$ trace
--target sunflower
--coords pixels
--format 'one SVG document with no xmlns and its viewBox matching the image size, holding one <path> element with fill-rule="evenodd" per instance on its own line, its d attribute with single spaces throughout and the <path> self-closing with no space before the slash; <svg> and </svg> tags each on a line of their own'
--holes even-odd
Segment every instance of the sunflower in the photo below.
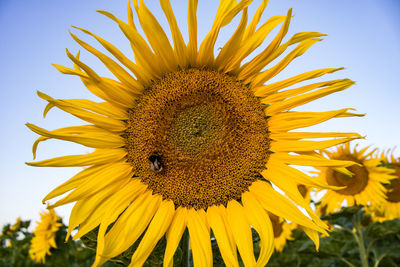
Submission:
<svg viewBox="0 0 400 267">
<path fill-rule="evenodd" d="M 31 245 L 29 249 L 29 255 L 31 259 L 38 263 L 45 263 L 45 259 L 46 255 L 51 255 L 50 248 L 56 248 L 56 240 L 55 242 L 56 233 L 62 224 L 58 221 L 62 220 L 58 217 L 53 209 L 49 209 L 49 212 L 43 212 L 40 214 L 41 218 L 41 222 L 37 222 L 37 226 L 33 232 L 34 236 L 31 241 Z"/>
<path fill-rule="evenodd" d="M 384 162 L 394 173 L 394 178 L 388 183 L 384 185 L 387 190 L 386 195 L 386 201 L 382 203 L 377 207 L 373 207 L 373 208 L 369 210 L 373 220 L 379 221 L 388 220 L 392 220 L 398 218 L 400 219 L 400 158 L 396 158 L 392 152 L 390 156 L 382 152 L 381 161 Z"/>
<path fill-rule="evenodd" d="M 331 152 L 325 150 L 324 152 L 328 158 L 336 160 L 343 160 L 352 161 L 356 164 L 345 168 L 320 168 L 320 179 L 326 181 L 329 185 L 342 187 L 338 189 L 330 189 L 323 195 L 319 209 L 325 213 L 331 213 L 337 211 L 344 203 L 348 206 L 361 205 L 374 207 L 379 205 L 385 201 L 385 194 L 386 190 L 382 183 L 388 183 L 393 178 L 391 170 L 384 167 L 380 166 L 380 159 L 373 150 L 367 153 L 369 146 L 357 151 L 357 146 L 351 149 L 349 143 L 337 147 L 336 151 Z"/>
<path fill-rule="evenodd" d="M 296 227 L 293 223 L 289 223 L 284 220 L 284 219 L 277 216 L 269 212 L 268 214 L 272 224 L 274 236 L 274 246 L 276 251 L 281 252 L 282 252 L 287 240 L 293 240 L 292 234 L 292 230 L 296 228 Z"/>
<path fill-rule="evenodd" d="M 188 23 L 189 42 L 185 43 L 168 0 L 161 0 L 160 4 L 168 22 L 173 42 L 171 46 L 166 33 L 143 1 L 133 1 L 134 8 L 147 41 L 141 36 L 133 18 L 133 10 L 128 2 L 128 23 L 105 11 L 98 11 L 117 24 L 130 43 L 134 54 L 134 59 L 130 59 L 109 42 L 84 29 L 73 27 L 98 41 L 115 59 L 101 52 L 71 33 L 73 39 L 104 63 L 117 80 L 99 76 L 96 72 L 67 50 L 67 55 L 74 64 L 73 68 L 54 65 L 61 73 L 78 76 L 90 92 L 105 101 L 99 102 L 83 99 L 55 99 L 39 91 L 38 96 L 48 102 L 44 115 L 54 106 L 89 123 L 88 125 L 67 127 L 49 131 L 32 124 L 26 124 L 30 129 L 40 135 L 33 147 L 34 158 L 39 143 L 52 138 L 78 143 L 96 149 L 89 154 L 64 156 L 32 163 L 28 165 L 61 167 L 82 166 L 86 168 L 48 194 L 43 201 L 71 192 L 50 206 L 55 207 L 76 201 L 71 213 L 68 234 L 79 225 L 75 240 L 98 226 L 97 253 L 94 266 L 98 266 L 125 251 L 141 238 L 131 260 L 131 266 L 141 266 L 164 234 L 167 241 L 164 259 L 164 266 L 171 266 L 174 253 L 187 227 L 195 266 L 212 266 L 211 229 L 217 241 L 223 259 L 228 266 L 238 266 L 237 250 L 246 266 L 265 266 L 273 250 L 273 228 L 267 211 L 300 225 L 315 237 L 319 231 L 325 234 L 325 224 L 314 214 L 297 189 L 297 184 L 326 188 L 327 184 L 312 178 L 290 165 L 347 167 L 354 163 L 348 161 L 328 160 L 309 154 L 313 150 L 326 148 L 360 137 L 357 133 L 325 133 L 291 132 L 295 129 L 308 127 L 336 117 L 360 116 L 351 112 L 349 108 L 320 112 L 297 112 L 290 109 L 352 86 L 353 81 L 344 78 L 298 86 L 294 85 L 343 69 L 328 68 L 309 71 L 281 81 L 265 84 L 272 78 L 279 74 L 290 62 L 304 53 L 325 34 L 315 32 L 300 32 L 283 42 L 292 16 L 291 9 L 285 16 L 274 16 L 263 23 L 259 23 L 268 1 L 264 0 L 248 24 L 248 7 L 252 1 L 221 0 L 211 29 L 198 48 L 196 11 L 198 0 L 188 0 Z M 232 21 L 240 13 L 240 23 L 228 42 L 214 56 L 216 40 L 221 29 Z M 280 23 L 280 28 L 277 34 L 258 56 L 248 57 Z M 260 255 L 256 260 L 253 253 L 252 228 L 258 232 L 262 245 Z M 310 217 L 305 216 L 294 203 L 306 209 Z M 271 183 L 284 191 L 287 197 L 275 190 Z M 280 57 L 291 46 L 296 46 L 287 55 Z M 325 138 L 319 142 L 313 138 Z"/>
<path fill-rule="evenodd" d="M 15 232 L 16 231 L 20 229 L 21 225 L 21 217 L 18 217 L 15 224 L 10 227 L 10 230 Z"/>
</svg>

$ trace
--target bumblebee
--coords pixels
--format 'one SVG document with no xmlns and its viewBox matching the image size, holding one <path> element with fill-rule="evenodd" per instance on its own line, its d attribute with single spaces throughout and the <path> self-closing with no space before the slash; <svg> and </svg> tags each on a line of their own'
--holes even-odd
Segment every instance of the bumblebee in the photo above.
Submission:
<svg viewBox="0 0 400 267">
<path fill-rule="evenodd" d="M 163 167 L 162 168 L 161 156 L 160 156 L 156 154 L 151 154 L 149 158 L 150 164 L 150 169 L 153 171 L 159 172 L 162 171 Z"/>
</svg>

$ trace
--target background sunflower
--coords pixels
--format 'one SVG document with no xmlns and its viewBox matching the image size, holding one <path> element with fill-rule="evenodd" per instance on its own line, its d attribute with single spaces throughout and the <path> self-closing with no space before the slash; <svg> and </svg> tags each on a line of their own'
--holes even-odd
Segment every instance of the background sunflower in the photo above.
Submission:
<svg viewBox="0 0 400 267">
<path fill-rule="evenodd" d="M 383 184 L 389 183 L 390 180 L 394 178 L 393 174 L 393 170 L 381 166 L 381 160 L 376 150 L 372 150 L 368 147 L 360 149 L 356 146 L 351 148 L 349 143 L 335 147 L 336 150 L 322 152 L 330 159 L 339 159 L 352 161 L 356 164 L 346 168 L 320 168 L 319 179 L 323 180 L 333 186 L 344 187 L 341 189 L 328 189 L 324 195 L 320 199 L 321 203 L 318 208 L 320 212 L 331 213 L 340 209 L 343 204 L 350 206 L 356 205 L 377 206 L 385 201 L 385 197 L 386 189 Z"/>
<path fill-rule="evenodd" d="M 60 219 L 52 208 L 47 211 L 40 213 L 41 220 L 37 222 L 34 232 L 33 230 L 34 237 L 32 238 L 29 250 L 29 257 L 33 260 L 39 263 L 45 263 L 46 255 L 51 255 L 51 248 L 57 248 L 56 241 L 56 234 L 62 224 L 60 221 Z"/>
</svg>

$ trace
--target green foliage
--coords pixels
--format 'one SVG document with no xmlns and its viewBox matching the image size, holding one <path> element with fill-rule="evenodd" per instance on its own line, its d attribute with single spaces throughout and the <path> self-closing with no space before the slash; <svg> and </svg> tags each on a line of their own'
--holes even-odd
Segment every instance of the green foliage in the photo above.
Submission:
<svg viewBox="0 0 400 267">
<path fill-rule="evenodd" d="M 282 266 L 308 266 L 312 267 L 316 266 L 386 266 L 400 266 L 400 220 L 385 221 L 381 223 L 377 222 L 373 223 L 369 215 L 365 215 L 363 207 L 350 207 L 333 214 L 328 214 L 322 218 L 331 224 L 334 228 L 329 237 L 324 237 L 320 239 L 320 248 L 318 252 L 316 251 L 313 243 L 301 230 L 297 229 L 293 232 L 294 240 L 288 241 L 282 253 L 274 253 L 268 265 L 273 267 Z M 366 265 L 361 261 L 362 255 L 364 249 Z"/>
<path fill-rule="evenodd" d="M 82 242 L 78 240 L 78 241 L 69 240 L 65 242 L 67 227 L 63 224 L 57 232 L 56 235 L 56 240 L 57 248 L 51 248 L 51 255 L 46 255 L 45 264 L 37 263 L 30 259 L 29 254 L 30 242 L 34 235 L 29 231 L 30 221 L 21 221 L 20 225 L 15 229 L 12 229 L 12 225 L 8 224 L 3 227 L 0 238 L 0 267 L 31 267 L 54 266 L 58 266 L 87 267 L 91 266 L 94 261 L 95 253 L 94 251 L 84 246 Z M 104 266 L 117 266 L 115 265 L 108 264 Z"/>
<path fill-rule="evenodd" d="M 273 254 L 268 265 L 269 267 L 288 266 L 330 267 L 337 266 L 383 266 L 391 267 L 400 266 L 400 220 L 396 220 L 373 223 L 369 215 L 365 215 L 363 207 L 348 207 L 336 213 L 326 215 L 322 218 L 333 226 L 334 230 L 330 232 L 330 236 L 321 238 L 319 252 L 315 250 L 314 244 L 299 228 L 293 231 L 294 240 L 287 242 L 283 252 Z M 28 251 L 33 234 L 29 231 L 30 221 L 22 221 L 17 227 L 13 227 L 8 224 L 3 227 L 0 239 L 0 266 L 32 267 L 45 266 L 64 266 L 83 267 L 90 266 L 94 262 L 97 243 L 97 228 L 87 234 L 78 241 L 69 240 L 64 242 L 67 230 L 64 224 L 57 233 L 56 239 L 57 249 L 51 249 L 51 255 L 46 257 L 46 264 L 35 263 L 29 258 Z M 180 267 L 193 266 L 191 254 L 188 248 L 188 233 L 186 229 L 174 256 L 174 267 Z M 166 240 L 164 236 L 157 244 L 144 265 L 145 267 L 162 266 L 164 253 L 166 245 Z M 127 266 L 143 235 L 127 250 L 102 266 L 108 267 Z M 213 254 L 213 263 L 215 267 L 225 266 L 215 239 L 211 235 L 211 242 Z M 257 259 L 260 250 L 259 243 L 260 239 L 257 233 L 253 230 L 254 252 Z M 240 258 L 239 259 L 240 266 L 244 266 Z"/>
</svg>

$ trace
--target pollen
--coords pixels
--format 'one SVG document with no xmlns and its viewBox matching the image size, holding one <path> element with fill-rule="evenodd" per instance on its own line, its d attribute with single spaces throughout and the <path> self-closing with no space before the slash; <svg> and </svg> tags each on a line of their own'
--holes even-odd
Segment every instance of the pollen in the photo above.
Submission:
<svg viewBox="0 0 400 267">
<path fill-rule="evenodd" d="M 127 161 L 133 166 L 134 172 L 155 194 L 160 194 L 165 199 L 172 200 L 176 205 L 189 208 L 204 209 L 213 205 L 226 205 L 229 200 L 240 200 L 241 196 L 253 182 L 261 177 L 259 173 L 264 170 L 268 160 L 270 143 L 267 119 L 262 105 L 247 86 L 229 75 L 212 70 L 191 68 L 167 74 L 152 84 L 137 101 L 135 107 L 129 110 L 128 126 L 124 136 L 126 141 Z M 151 170 L 148 157 L 155 154 L 161 158 L 162 170 L 158 172 Z"/>
</svg>

